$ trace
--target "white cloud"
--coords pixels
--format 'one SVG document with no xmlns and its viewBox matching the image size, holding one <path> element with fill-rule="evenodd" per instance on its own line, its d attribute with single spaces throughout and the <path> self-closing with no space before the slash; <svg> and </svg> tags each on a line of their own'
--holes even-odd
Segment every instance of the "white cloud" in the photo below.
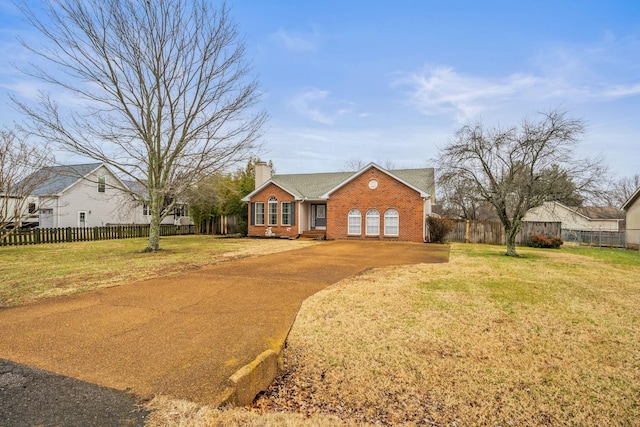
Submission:
<svg viewBox="0 0 640 427">
<path fill-rule="evenodd" d="M 529 71 L 507 75 L 484 77 L 463 73 L 449 66 L 428 66 L 418 71 L 398 74 L 392 83 L 392 87 L 408 89 L 408 96 L 412 104 L 425 115 L 452 115 L 459 121 L 466 121 L 489 111 L 508 111 L 517 106 L 546 106 L 568 102 L 608 102 L 640 95 L 640 65 L 636 59 L 640 54 L 640 41 L 636 39 L 617 39 L 609 34 L 596 44 L 582 46 L 558 45 L 549 48 L 532 59 Z"/>
<path fill-rule="evenodd" d="M 289 106 L 300 115 L 309 119 L 315 122 L 327 125 L 332 125 L 341 116 L 352 113 L 354 108 L 354 104 L 346 101 L 332 99 L 328 91 L 315 88 L 311 88 L 294 96 L 289 102 Z"/>
<path fill-rule="evenodd" d="M 478 115 L 498 103 L 514 98 L 541 86 L 543 82 L 537 77 L 532 75 L 516 74 L 502 78 L 495 78 L 491 79 L 466 75 L 456 72 L 452 67 L 426 67 L 423 71 L 402 75 L 391 84 L 395 87 L 401 86 L 410 88 L 410 95 L 412 103 L 424 114 L 429 115 L 454 114 L 458 120 L 463 121 Z"/>
<path fill-rule="evenodd" d="M 286 49 L 295 52 L 314 52 L 317 50 L 319 43 L 319 35 L 315 27 L 311 33 L 300 33 L 293 32 L 280 28 L 277 32 L 273 34 L 276 40 L 277 40 L 284 45 Z"/>
</svg>

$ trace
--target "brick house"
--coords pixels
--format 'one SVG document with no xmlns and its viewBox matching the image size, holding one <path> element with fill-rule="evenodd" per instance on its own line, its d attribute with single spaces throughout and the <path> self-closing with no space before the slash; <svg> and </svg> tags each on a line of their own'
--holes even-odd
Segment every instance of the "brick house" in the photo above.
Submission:
<svg viewBox="0 0 640 427">
<path fill-rule="evenodd" d="M 433 168 L 386 170 L 373 163 L 356 172 L 272 175 L 271 167 L 259 162 L 256 166 L 256 189 L 242 200 L 248 202 L 249 216 L 248 236 L 260 236 L 293 238 L 302 235 L 324 236 L 328 239 L 390 240 L 424 242 L 426 234 L 426 218 L 430 214 L 435 193 L 434 172 Z"/>
</svg>

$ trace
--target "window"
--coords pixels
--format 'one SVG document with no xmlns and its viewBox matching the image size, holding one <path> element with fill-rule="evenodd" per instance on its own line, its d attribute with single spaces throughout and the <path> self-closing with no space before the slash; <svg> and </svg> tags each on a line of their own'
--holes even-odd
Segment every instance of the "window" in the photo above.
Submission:
<svg viewBox="0 0 640 427">
<path fill-rule="evenodd" d="M 348 235 L 361 235 L 361 215 L 360 211 L 356 209 L 351 209 L 348 214 Z"/>
<path fill-rule="evenodd" d="M 103 175 L 98 177 L 98 184 L 97 191 L 100 193 L 105 193 L 106 187 L 106 176 Z"/>
<path fill-rule="evenodd" d="M 187 205 L 181 204 L 176 204 L 174 208 L 174 215 L 176 218 L 180 217 L 184 217 L 188 216 L 188 212 Z"/>
<path fill-rule="evenodd" d="M 288 226 L 293 225 L 292 202 L 282 202 L 281 207 L 281 225 L 286 226 Z"/>
<path fill-rule="evenodd" d="M 256 202 L 255 205 L 255 225 L 264 225 L 265 223 L 265 206 L 264 202 Z"/>
<path fill-rule="evenodd" d="M 268 203 L 268 225 L 273 226 L 277 225 L 278 212 L 277 206 L 278 206 L 276 197 L 270 197 Z"/>
<path fill-rule="evenodd" d="M 375 236 L 380 235 L 380 216 L 378 210 L 372 209 L 366 212 L 366 235 Z"/>
<path fill-rule="evenodd" d="M 148 216 L 152 214 L 151 213 L 149 205 L 146 203 L 144 203 L 143 206 L 143 214 L 144 216 Z"/>
<path fill-rule="evenodd" d="M 393 209 L 390 209 L 385 212 L 384 217 L 384 235 L 389 236 L 399 236 L 399 215 L 397 210 Z"/>
<path fill-rule="evenodd" d="M 35 213 L 36 211 L 36 204 L 34 203 L 29 203 L 28 206 L 28 213 L 31 214 Z"/>
</svg>

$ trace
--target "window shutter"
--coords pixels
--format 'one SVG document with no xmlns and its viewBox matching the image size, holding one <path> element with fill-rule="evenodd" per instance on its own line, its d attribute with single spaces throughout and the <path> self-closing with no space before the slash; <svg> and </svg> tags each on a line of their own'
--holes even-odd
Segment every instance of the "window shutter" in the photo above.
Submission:
<svg viewBox="0 0 640 427">
<path fill-rule="evenodd" d="M 255 225 L 255 202 L 251 202 L 250 205 L 250 225 Z"/>
<path fill-rule="evenodd" d="M 291 224 L 292 226 L 296 225 L 296 215 L 295 217 L 296 209 L 296 202 L 294 201 L 290 203 L 291 209 L 290 208 L 291 214 Z"/>
</svg>

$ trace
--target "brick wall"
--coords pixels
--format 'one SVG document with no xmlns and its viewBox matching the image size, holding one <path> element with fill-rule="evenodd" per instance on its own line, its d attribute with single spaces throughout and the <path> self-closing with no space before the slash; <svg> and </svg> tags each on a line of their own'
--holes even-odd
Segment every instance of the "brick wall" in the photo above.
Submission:
<svg viewBox="0 0 640 427">
<path fill-rule="evenodd" d="M 248 204 L 249 218 L 248 235 L 254 237 L 260 237 L 265 236 L 266 228 L 271 228 L 272 233 L 279 237 L 294 237 L 299 234 L 298 230 L 297 211 L 298 207 L 296 205 L 296 211 L 294 216 L 295 220 L 294 225 L 281 226 L 282 216 L 282 202 L 294 202 L 294 197 L 290 194 L 274 184 L 270 184 L 251 198 L 251 203 Z M 265 225 L 252 225 L 252 203 L 263 202 L 265 207 Z M 271 197 L 276 197 L 278 204 L 278 212 L 277 225 L 268 225 L 268 202 Z"/>
<path fill-rule="evenodd" d="M 331 194 L 327 204 L 327 239 L 397 240 L 423 242 L 423 216 L 424 202 L 418 192 L 397 181 L 375 168 L 371 168 L 355 179 Z M 384 236 L 384 214 L 387 209 L 396 209 L 399 214 L 399 236 Z M 365 236 L 365 230 L 366 212 L 371 209 L 376 209 L 380 216 L 380 236 Z M 361 236 L 348 236 L 348 214 L 351 209 L 358 209 L 361 214 Z M 369 188 L 369 182 L 375 179 L 379 185 L 374 189 Z"/>
</svg>

